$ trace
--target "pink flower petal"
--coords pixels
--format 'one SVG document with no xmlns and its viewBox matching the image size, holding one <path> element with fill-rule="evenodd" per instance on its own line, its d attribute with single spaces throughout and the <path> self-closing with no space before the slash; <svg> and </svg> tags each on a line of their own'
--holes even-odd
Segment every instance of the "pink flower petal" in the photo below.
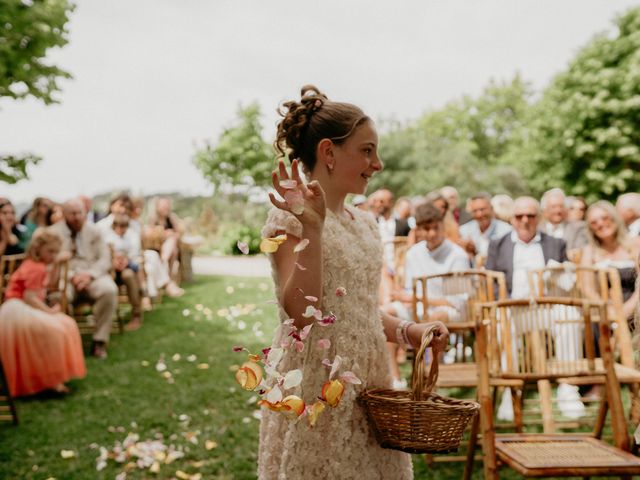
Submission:
<svg viewBox="0 0 640 480">
<path fill-rule="evenodd" d="M 244 347 L 240 345 L 235 345 L 237 346 L 233 346 L 232 350 L 234 351 L 232 352 L 240 352 L 244 350 Z"/>
<path fill-rule="evenodd" d="M 294 344 L 295 350 L 299 353 L 303 351 L 304 349 L 304 343 L 301 341 L 295 341 Z"/>
<path fill-rule="evenodd" d="M 296 370 L 292 370 L 286 373 L 284 377 L 283 387 L 285 390 L 296 387 L 302 382 L 303 375 L 301 370 L 297 369 Z"/>
<path fill-rule="evenodd" d="M 326 316 L 319 319 L 319 325 L 322 326 L 327 326 L 331 325 L 335 322 L 337 318 L 336 318 L 335 314 L 331 313 L 330 314 Z"/>
<path fill-rule="evenodd" d="M 328 339 L 321 339 L 317 341 L 317 348 L 320 349 L 325 349 L 323 350 L 329 349 L 331 345 L 331 341 Z"/>
<path fill-rule="evenodd" d="M 308 246 L 309 242 L 309 240 L 307 239 L 303 239 L 298 242 L 298 243 L 294 248 L 294 253 L 298 253 L 302 251 Z"/>
<path fill-rule="evenodd" d="M 352 372 L 350 371 L 346 371 L 340 376 L 340 380 L 341 380 L 346 383 L 357 384 L 359 384 L 358 385 L 362 383 L 360 379 Z"/>
<path fill-rule="evenodd" d="M 287 190 L 284 194 L 284 198 L 292 213 L 296 215 L 301 215 L 304 211 L 304 200 L 302 192 L 296 189 L 294 190 Z"/>
<path fill-rule="evenodd" d="M 326 358 L 322 360 L 322 365 L 329 367 L 330 367 L 332 366 L 332 362 L 327 358 Z"/>
<path fill-rule="evenodd" d="M 284 326 L 285 325 L 289 326 L 293 325 L 294 321 L 294 319 L 290 319 L 292 318 L 288 319 L 287 319 L 282 322 Z"/>
<path fill-rule="evenodd" d="M 318 298 L 314 296 L 309 295 L 304 297 L 307 300 L 313 302 L 317 302 L 318 300 Z"/>
<path fill-rule="evenodd" d="M 295 266 L 300 270 L 302 271 L 306 271 L 307 269 L 307 268 L 297 262 L 295 262 Z"/>
<path fill-rule="evenodd" d="M 301 315 L 305 318 L 316 317 L 317 319 L 317 314 L 318 310 L 314 307 L 312 305 L 308 305 L 305 310 L 305 312 Z"/>
<path fill-rule="evenodd" d="M 313 326 L 313 324 L 310 324 L 306 326 L 301 330 L 299 335 L 301 340 L 305 340 L 308 335 L 310 331 Z"/>
<path fill-rule="evenodd" d="M 342 358 L 338 355 L 336 355 L 329 375 L 329 379 L 331 380 L 340 367 L 342 362 Z"/>
<path fill-rule="evenodd" d="M 336 290 L 336 296 L 341 297 L 342 297 L 346 296 L 347 292 L 345 288 L 343 287 L 338 287 Z"/>
<path fill-rule="evenodd" d="M 247 243 L 242 241 L 238 240 L 237 245 L 238 248 L 242 254 L 247 255 L 249 252 L 249 247 Z"/>
<path fill-rule="evenodd" d="M 279 184 L 282 188 L 287 190 L 296 189 L 297 185 L 297 181 L 292 179 L 286 179 L 284 180 L 280 180 Z"/>
</svg>

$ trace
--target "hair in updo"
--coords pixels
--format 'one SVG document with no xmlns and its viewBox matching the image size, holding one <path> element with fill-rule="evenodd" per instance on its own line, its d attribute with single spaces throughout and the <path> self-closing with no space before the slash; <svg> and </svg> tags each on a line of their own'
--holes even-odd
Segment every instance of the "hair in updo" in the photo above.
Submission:
<svg viewBox="0 0 640 480">
<path fill-rule="evenodd" d="M 291 159 L 299 159 L 310 173 L 316 165 L 316 150 L 320 140 L 329 139 L 335 144 L 339 145 L 345 142 L 359 126 L 370 120 L 359 107 L 352 104 L 331 101 L 313 85 L 307 85 L 301 88 L 301 101 L 290 101 L 283 103 L 278 112 L 283 118 L 278 127 L 274 146 L 277 152 L 283 156 L 287 153 Z"/>
</svg>

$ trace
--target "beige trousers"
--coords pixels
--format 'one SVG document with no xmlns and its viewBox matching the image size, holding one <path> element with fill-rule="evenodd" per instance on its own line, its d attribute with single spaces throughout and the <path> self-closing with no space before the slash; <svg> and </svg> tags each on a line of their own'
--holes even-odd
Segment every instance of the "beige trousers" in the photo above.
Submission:
<svg viewBox="0 0 640 480">
<path fill-rule="evenodd" d="M 93 280 L 86 291 L 80 292 L 76 292 L 72 285 L 69 285 L 70 297 L 70 302 L 75 302 L 78 298 L 89 299 L 93 304 L 92 308 L 95 325 L 93 336 L 93 340 L 108 343 L 113 319 L 116 314 L 117 304 L 117 286 L 110 275 L 105 274 Z"/>
<path fill-rule="evenodd" d="M 126 287 L 128 297 L 132 307 L 132 314 L 135 316 L 140 316 L 141 312 L 141 303 L 140 284 L 138 278 L 137 273 L 126 267 L 119 275 L 118 284 L 124 284 Z"/>
</svg>

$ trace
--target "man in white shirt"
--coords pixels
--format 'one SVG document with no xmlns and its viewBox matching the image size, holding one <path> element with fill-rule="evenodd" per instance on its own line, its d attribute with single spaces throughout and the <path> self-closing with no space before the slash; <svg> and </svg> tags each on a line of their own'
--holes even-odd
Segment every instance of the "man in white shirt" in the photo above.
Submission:
<svg viewBox="0 0 640 480">
<path fill-rule="evenodd" d="M 584 221 L 567 222 L 568 210 L 566 207 L 566 197 L 562 189 L 558 188 L 554 188 L 544 193 L 541 200 L 541 205 L 545 220 L 542 226 L 541 230 L 551 236 L 565 241 L 568 250 L 578 249 L 588 245 L 588 240 L 587 227 Z"/>
<path fill-rule="evenodd" d="M 441 211 L 430 203 L 424 203 L 416 208 L 415 216 L 416 220 L 416 238 L 418 242 L 409 249 L 405 258 L 405 289 L 393 291 L 391 296 L 394 301 L 384 307 L 387 312 L 404 320 L 413 320 L 410 309 L 412 304 L 413 294 L 413 279 L 430 275 L 466 270 L 470 268 L 468 257 L 461 247 L 446 239 L 444 231 L 443 215 Z M 429 283 L 429 302 L 430 306 L 427 312 L 430 321 L 438 320 L 453 321 L 459 319 L 460 313 L 450 299 L 446 298 L 436 284 Z M 391 360 L 391 368 L 394 379 L 394 387 L 403 387 L 400 376 L 396 359 L 397 347 L 396 343 L 388 343 Z"/>
<path fill-rule="evenodd" d="M 640 193 L 625 193 L 619 197 L 616 203 L 616 208 L 622 219 L 626 225 L 629 233 L 632 236 L 640 236 Z"/>
<path fill-rule="evenodd" d="M 486 257 L 488 253 L 489 241 L 501 238 L 512 230 L 512 227 L 507 223 L 495 218 L 494 212 L 491 203 L 491 197 L 487 192 L 482 192 L 470 198 L 468 205 L 469 210 L 474 219 L 460 226 L 459 230 L 461 239 L 460 244 L 472 257 L 478 254 Z"/>
</svg>

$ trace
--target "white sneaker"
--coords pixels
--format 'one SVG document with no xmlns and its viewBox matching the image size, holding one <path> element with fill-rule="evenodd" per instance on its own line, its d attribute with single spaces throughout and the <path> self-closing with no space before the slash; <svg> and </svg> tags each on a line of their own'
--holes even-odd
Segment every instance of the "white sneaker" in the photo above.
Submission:
<svg viewBox="0 0 640 480">
<path fill-rule="evenodd" d="M 408 385 L 406 379 L 402 378 L 400 379 L 393 379 L 392 386 L 393 390 L 406 390 Z"/>
<path fill-rule="evenodd" d="M 511 390 L 506 388 L 503 393 L 500 405 L 497 412 L 497 419 L 503 421 L 512 422 L 514 419 L 514 414 Z"/>
<path fill-rule="evenodd" d="M 558 407 L 563 416 L 573 419 L 576 419 L 584 416 L 586 412 L 584 404 L 580 399 L 579 391 L 577 386 L 570 385 L 565 383 L 558 384 L 557 393 Z"/>
</svg>

